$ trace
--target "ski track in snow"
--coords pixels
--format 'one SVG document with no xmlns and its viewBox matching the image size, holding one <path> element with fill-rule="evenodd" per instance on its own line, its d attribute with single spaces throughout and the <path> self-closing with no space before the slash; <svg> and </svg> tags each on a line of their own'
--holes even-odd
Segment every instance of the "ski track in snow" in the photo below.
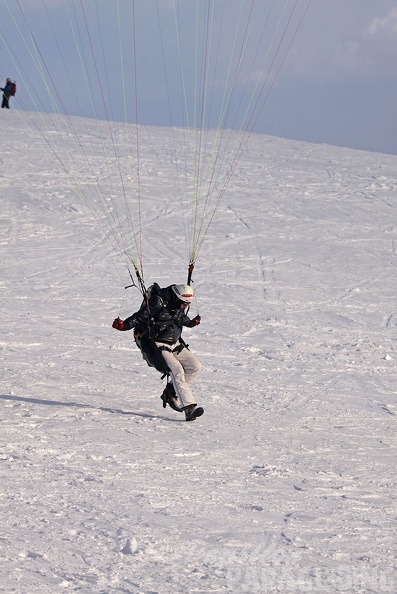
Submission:
<svg viewBox="0 0 397 594">
<path fill-rule="evenodd" d="M 139 307 L 139 294 L 122 290 L 128 279 L 118 277 L 110 252 L 66 179 L 11 111 L 1 134 L 10 151 L 2 156 L 0 228 L 2 307 L 1 467 L 2 471 L 0 591 L 8 594 L 115 593 L 332 592 L 396 593 L 396 330 L 396 257 L 397 157 L 253 135 L 211 227 L 195 272 L 197 301 L 203 324 L 184 336 L 205 367 L 193 390 L 206 413 L 199 421 L 184 423 L 181 415 L 161 406 L 162 381 L 145 363 L 133 343 L 132 333 L 117 333 L 110 327 L 115 315 L 127 316 Z M 143 173 L 146 185 L 144 224 L 146 281 L 164 284 L 184 281 L 180 250 L 186 252 L 168 167 L 170 132 L 164 129 L 141 128 Z"/>
</svg>

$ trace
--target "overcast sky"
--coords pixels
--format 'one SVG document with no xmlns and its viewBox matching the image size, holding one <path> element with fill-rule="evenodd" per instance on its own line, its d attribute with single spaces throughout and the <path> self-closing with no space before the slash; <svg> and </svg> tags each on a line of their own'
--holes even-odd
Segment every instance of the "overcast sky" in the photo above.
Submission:
<svg viewBox="0 0 397 594">
<path fill-rule="evenodd" d="M 395 0 L 310 0 L 299 0 L 292 32 L 285 37 L 278 64 L 282 66 L 261 112 L 255 123 L 254 131 L 295 139 L 397 154 L 397 5 Z M 126 0 L 82 0 L 92 33 L 89 43 L 95 48 L 97 63 L 91 63 L 89 58 L 77 55 L 76 48 L 80 42 L 73 37 L 65 15 L 79 23 L 74 35 L 84 35 L 84 20 L 81 15 L 80 0 L 0 0 L 1 59 L 0 64 L 0 79 L 10 76 L 18 81 L 18 96 L 11 102 L 15 109 L 52 109 L 43 79 L 55 83 L 61 104 L 72 113 L 76 113 L 72 96 L 76 90 L 80 103 L 81 115 L 90 115 L 90 97 L 85 88 L 90 85 L 95 98 L 102 94 L 109 96 L 107 116 L 115 119 L 132 121 L 136 112 L 127 87 L 130 82 L 109 65 L 114 57 L 119 62 L 122 54 L 125 69 L 131 80 L 136 78 L 139 94 L 139 124 L 168 125 L 168 108 L 160 88 L 164 77 L 162 58 L 164 47 L 168 56 L 168 94 L 172 93 L 175 83 L 170 65 L 177 63 L 177 47 L 175 41 L 175 25 L 174 0 Z M 184 0 L 178 3 L 179 30 L 184 48 L 195 35 L 194 23 L 195 1 Z M 218 65 L 230 55 L 233 29 L 227 27 L 238 13 L 240 4 L 239 0 L 215 0 L 219 19 L 222 5 L 228 8 L 222 15 L 229 37 L 223 55 L 219 54 Z M 135 10 L 136 36 L 136 72 L 132 57 L 133 25 L 131 15 L 133 5 Z M 90 80 L 84 80 L 79 62 L 86 58 Z M 294 38 L 293 36 L 299 19 L 309 3 L 309 8 Z M 190 56 L 186 50 L 185 66 L 195 60 L 193 47 Z M 255 3 L 264 11 L 272 4 L 269 0 Z M 95 81 L 95 68 L 100 70 L 99 77 L 105 91 Z M 98 19 L 101 24 L 96 34 L 90 24 Z M 200 11 L 206 12 L 207 0 L 199 0 Z M 285 0 L 272 2 L 280 11 L 285 5 Z M 281 63 L 284 49 L 291 43 L 286 60 Z M 103 59 L 108 65 L 106 72 L 99 67 Z M 251 5 L 251 0 L 244 0 L 244 10 Z M 32 49 L 31 33 L 38 46 Z M 288 0 L 287 7 L 293 7 L 295 0 Z M 162 38 L 159 34 L 158 19 L 161 23 Z M 97 116 L 105 117 L 100 108 Z M 37 61 L 42 63 L 40 74 Z M 254 26 L 261 20 L 256 16 Z"/>
<path fill-rule="evenodd" d="M 269 100 L 267 108 L 274 118 L 269 127 L 271 133 L 287 137 L 375 151 L 397 153 L 397 3 L 393 0 L 313 0 L 290 55 L 277 87 Z"/>
</svg>

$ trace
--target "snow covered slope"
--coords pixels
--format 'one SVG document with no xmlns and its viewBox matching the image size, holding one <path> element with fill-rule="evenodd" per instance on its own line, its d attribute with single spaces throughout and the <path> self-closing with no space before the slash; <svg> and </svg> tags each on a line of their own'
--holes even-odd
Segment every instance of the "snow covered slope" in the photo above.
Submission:
<svg viewBox="0 0 397 594">
<path fill-rule="evenodd" d="M 396 593 L 396 504 L 397 157 L 294 142 L 253 135 L 207 237 L 195 271 L 196 305 L 203 319 L 200 327 L 185 331 L 184 337 L 205 367 L 193 390 L 206 415 L 193 423 L 185 423 L 179 414 L 161 407 L 161 377 L 144 363 L 130 333 L 119 333 L 110 327 L 118 313 L 123 318 L 137 309 L 141 300 L 136 290 L 123 291 L 130 278 L 119 276 L 108 243 L 102 240 L 84 207 L 41 144 L 12 111 L 2 114 L 0 173 L 1 312 L 1 439 L 0 592 L 21 594 L 212 593 L 296 592 Z M 169 129 L 142 128 L 140 136 L 145 152 L 141 175 L 145 193 L 145 282 L 186 282 L 186 252 L 168 164 Z"/>
</svg>

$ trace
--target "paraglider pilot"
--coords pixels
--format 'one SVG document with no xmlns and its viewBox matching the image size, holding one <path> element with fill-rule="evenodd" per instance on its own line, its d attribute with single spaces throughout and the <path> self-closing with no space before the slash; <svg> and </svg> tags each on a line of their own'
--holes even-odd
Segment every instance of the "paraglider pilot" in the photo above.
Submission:
<svg viewBox="0 0 397 594">
<path fill-rule="evenodd" d="M 185 412 L 186 421 L 191 421 L 203 414 L 204 410 L 198 407 L 191 390 L 190 386 L 201 371 L 202 365 L 187 347 L 181 337 L 183 327 L 194 327 L 200 324 L 201 319 L 199 315 L 192 319 L 184 312 L 194 299 L 194 292 L 191 286 L 173 284 L 165 288 L 161 288 L 157 285 L 152 289 L 147 304 L 143 304 L 139 310 L 123 321 L 119 318 L 115 319 L 112 325 L 115 329 L 122 331 L 134 329 L 135 340 L 139 346 L 139 339 L 149 333 L 166 364 L 167 371 L 172 380 L 167 386 L 162 396 L 164 405 L 168 404 L 175 410 Z"/>
<path fill-rule="evenodd" d="M 9 100 L 12 93 L 12 89 L 13 85 L 11 78 L 7 78 L 6 80 L 6 84 L 4 88 L 0 88 L 3 94 L 2 104 L 1 107 L 4 108 L 9 108 Z"/>
</svg>

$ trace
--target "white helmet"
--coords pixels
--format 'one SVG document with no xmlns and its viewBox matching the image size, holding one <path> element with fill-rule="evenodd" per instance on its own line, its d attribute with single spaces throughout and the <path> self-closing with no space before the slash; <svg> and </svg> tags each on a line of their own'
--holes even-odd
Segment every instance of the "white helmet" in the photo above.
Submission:
<svg viewBox="0 0 397 594">
<path fill-rule="evenodd" d="M 194 297 L 194 292 L 192 287 L 188 285 L 184 284 L 180 284 L 182 285 L 172 285 L 172 289 L 178 298 L 180 300 L 186 303 L 190 303 L 193 301 Z"/>
</svg>

